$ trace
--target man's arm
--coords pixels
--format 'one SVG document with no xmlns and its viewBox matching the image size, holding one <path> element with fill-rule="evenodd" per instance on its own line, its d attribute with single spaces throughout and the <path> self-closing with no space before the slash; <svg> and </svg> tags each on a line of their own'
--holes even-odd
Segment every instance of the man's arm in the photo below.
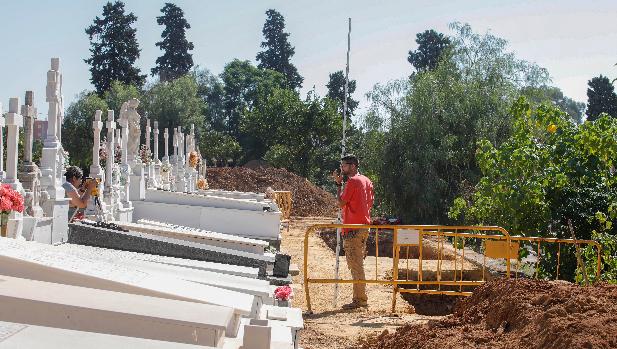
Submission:
<svg viewBox="0 0 617 349">
<path fill-rule="evenodd" d="M 341 186 L 337 186 L 337 203 L 339 208 L 343 208 L 347 203 L 345 200 L 341 199 Z"/>
</svg>

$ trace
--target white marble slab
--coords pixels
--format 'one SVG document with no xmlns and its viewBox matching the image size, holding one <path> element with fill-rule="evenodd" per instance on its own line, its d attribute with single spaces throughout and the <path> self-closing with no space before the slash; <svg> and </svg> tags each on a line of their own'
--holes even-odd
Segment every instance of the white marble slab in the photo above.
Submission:
<svg viewBox="0 0 617 349">
<path fill-rule="evenodd" d="M 223 234 L 215 232 L 207 231 L 195 228 L 171 224 L 152 220 L 141 219 L 136 223 L 132 223 L 118 222 L 117 224 L 125 229 L 135 231 L 162 236 L 174 238 L 214 246 L 236 250 L 259 254 L 263 254 L 269 243 L 260 240 L 241 237 L 228 234 Z"/>
<path fill-rule="evenodd" d="M 257 300 L 254 296 L 211 286 L 190 282 L 177 278 L 154 274 L 118 263 L 79 256 L 52 249 L 48 245 L 5 238 L 0 238 L 0 274 L 51 282 L 63 283 L 78 286 L 89 287 L 121 292 L 218 305 L 232 308 L 237 315 L 247 315 L 255 314 L 258 308 Z"/>
<path fill-rule="evenodd" d="M 270 285 L 268 281 L 257 279 L 219 273 L 180 266 L 171 265 L 136 259 L 128 259 L 120 257 L 123 265 L 131 269 L 142 270 L 154 275 L 160 275 L 217 287 L 243 293 L 253 295 L 260 298 L 261 303 L 272 304 L 274 301 L 273 296 L 274 286 Z M 124 251 L 113 250 L 97 251 L 93 250 L 87 246 L 67 244 L 57 245 L 51 248 L 63 251 L 80 257 L 108 261 L 115 261 L 119 260 L 118 255 Z"/>
<path fill-rule="evenodd" d="M 95 289 L 5 276 L 0 277 L 0 321 L 4 321 L 116 335 L 212 346 L 216 347 L 220 345 L 225 331 L 233 317 L 232 311 L 228 308 L 218 306 Z"/>
<path fill-rule="evenodd" d="M 278 211 L 278 207 L 270 200 L 263 200 L 259 201 L 252 199 L 209 195 L 199 194 L 191 194 L 187 193 L 166 191 L 153 189 L 146 189 L 146 202 L 155 202 L 171 204 L 211 207 L 231 209 L 257 211 L 262 212 L 265 210 Z"/>
<path fill-rule="evenodd" d="M 265 194 L 263 193 L 246 192 L 236 191 L 230 191 L 214 189 L 210 189 L 206 190 L 198 190 L 197 192 L 198 194 L 225 197 L 243 199 L 250 199 L 258 201 L 262 201 L 265 200 Z"/>
<path fill-rule="evenodd" d="M 15 349 L 19 348 L 36 349 L 56 349 L 79 348 L 100 349 L 207 349 L 211 347 L 157 340 L 114 335 L 57 328 L 6 322 L 0 322 L 0 349 Z"/>
<path fill-rule="evenodd" d="M 290 328 L 276 324 L 268 322 L 268 325 L 271 329 L 271 340 L 269 348 L 272 349 L 294 349 L 294 340 L 292 332 Z M 224 338 L 223 349 L 238 349 L 242 348 L 244 333 L 244 325 L 248 325 L 251 319 L 243 318 L 236 338 Z"/>
<path fill-rule="evenodd" d="M 157 264 L 175 266 L 199 270 L 210 271 L 223 274 L 235 275 L 254 279 L 258 277 L 258 268 L 249 267 L 187 259 L 134 252 L 128 251 L 109 249 L 84 245 L 68 244 L 68 243 L 57 245 L 55 247 L 69 253 L 75 249 L 86 250 L 96 254 L 109 255 L 118 262 L 128 260 L 137 260 L 148 261 Z"/>
<path fill-rule="evenodd" d="M 172 224 L 187 226 L 220 233 L 243 236 L 275 239 L 279 237 L 281 212 L 266 212 L 208 207 L 141 201 L 134 201 L 133 221 L 137 221 L 141 219 L 156 220 L 162 220 Z"/>
</svg>

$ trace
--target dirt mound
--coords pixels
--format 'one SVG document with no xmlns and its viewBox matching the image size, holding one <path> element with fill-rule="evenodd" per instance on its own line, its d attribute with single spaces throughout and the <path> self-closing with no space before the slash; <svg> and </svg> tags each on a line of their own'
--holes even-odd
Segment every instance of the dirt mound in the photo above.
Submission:
<svg viewBox="0 0 617 349">
<path fill-rule="evenodd" d="M 380 335 L 363 340 L 359 347 L 363 349 L 452 348 L 617 348 L 617 286 L 605 284 L 591 287 L 582 287 L 562 281 L 512 280 L 499 279 L 488 283 L 478 288 L 471 297 L 464 299 L 456 305 L 454 314 L 438 321 L 432 321 L 425 325 L 409 325 L 401 327 L 394 333 L 385 332 Z"/>
<path fill-rule="evenodd" d="M 292 216 L 336 216 L 336 202 L 334 196 L 322 189 L 316 186 L 304 178 L 296 175 L 284 169 L 272 168 L 260 168 L 252 169 L 240 167 L 232 168 L 216 168 L 208 169 L 207 176 L 209 187 L 213 189 L 231 190 L 264 193 L 269 186 L 274 190 L 287 191 L 291 191 L 293 203 L 292 206 Z"/>
</svg>

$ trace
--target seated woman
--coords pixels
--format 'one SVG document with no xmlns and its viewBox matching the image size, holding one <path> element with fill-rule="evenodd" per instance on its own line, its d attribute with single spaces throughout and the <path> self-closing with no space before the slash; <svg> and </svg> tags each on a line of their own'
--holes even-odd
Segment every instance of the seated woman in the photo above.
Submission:
<svg viewBox="0 0 617 349">
<path fill-rule="evenodd" d="M 69 166 L 67 169 L 65 174 L 66 182 L 62 185 L 65 190 L 65 197 L 70 198 L 69 209 L 69 222 L 71 222 L 79 209 L 86 208 L 91 194 L 92 189 L 96 186 L 96 181 L 89 181 L 85 188 L 85 192 L 81 193 L 76 189 L 80 186 L 83 174 L 80 168 L 76 166 Z"/>
</svg>

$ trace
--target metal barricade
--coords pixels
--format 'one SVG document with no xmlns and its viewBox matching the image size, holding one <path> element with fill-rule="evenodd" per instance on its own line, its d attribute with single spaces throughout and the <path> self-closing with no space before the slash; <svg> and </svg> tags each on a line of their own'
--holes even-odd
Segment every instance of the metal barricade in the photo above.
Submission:
<svg viewBox="0 0 617 349">
<path fill-rule="evenodd" d="M 541 254 L 540 247 L 542 243 L 557 244 L 557 279 L 559 274 L 561 244 L 572 244 L 578 247 L 583 244 L 593 246 L 597 249 L 596 278 L 599 279 L 601 268 L 601 245 L 592 240 L 557 239 L 553 238 L 511 236 L 504 228 L 495 226 L 452 226 L 430 225 L 369 225 L 335 224 L 317 224 L 308 228 L 304 237 L 304 282 L 307 310 L 312 312 L 309 287 L 311 283 L 329 283 L 348 284 L 359 283 L 392 285 L 392 311 L 395 312 L 397 293 L 416 293 L 467 296 L 472 294 L 469 288 L 478 286 L 486 282 L 486 258 L 505 260 L 506 267 L 505 276 L 511 278 L 512 259 L 516 260 L 516 268 L 515 277 L 517 277 L 520 263 L 519 252 L 522 242 L 537 244 L 537 256 L 535 276 L 538 279 Z M 311 278 L 309 274 L 309 236 L 320 230 L 337 228 L 350 229 L 369 229 L 370 233 L 375 235 L 375 278 L 362 280 L 350 280 L 318 278 Z M 478 280 L 464 280 L 466 258 L 465 257 L 465 242 L 474 238 L 476 243 L 481 243 L 482 257 L 482 277 Z M 378 274 L 379 256 L 379 232 L 384 229 L 392 230 L 392 279 L 380 278 Z M 430 239 L 437 244 L 436 275 L 435 280 L 426 280 L 423 276 L 423 248 L 425 239 Z M 415 280 L 409 278 L 409 252 L 411 247 L 418 247 L 417 276 Z M 447 279 L 442 276 L 443 262 L 450 262 L 454 264 L 453 277 Z M 407 262 L 405 279 L 398 274 L 401 258 Z M 448 251 L 454 254 L 454 260 L 445 258 L 446 243 L 453 245 Z M 401 248 L 405 249 L 407 256 L 401 256 Z"/>
</svg>

